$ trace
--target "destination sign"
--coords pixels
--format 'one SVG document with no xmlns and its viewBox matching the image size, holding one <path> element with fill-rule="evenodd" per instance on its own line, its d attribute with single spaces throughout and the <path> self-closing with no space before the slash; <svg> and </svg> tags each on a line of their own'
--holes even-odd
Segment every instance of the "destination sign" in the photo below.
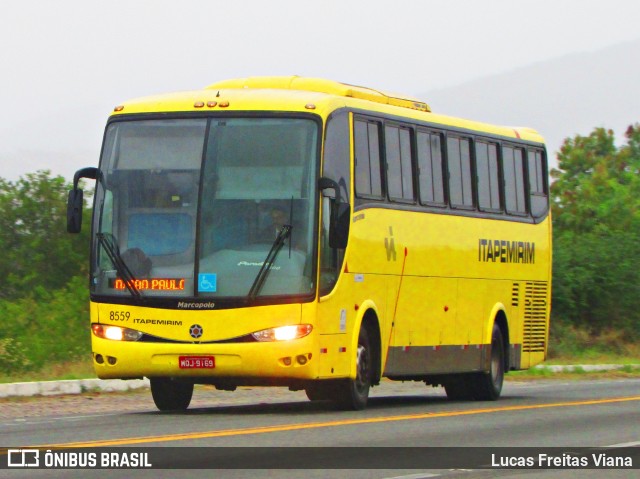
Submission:
<svg viewBox="0 0 640 479">
<path fill-rule="evenodd" d="M 139 291 L 149 290 L 162 291 L 183 291 L 185 288 L 185 279 L 179 278 L 155 278 L 151 279 L 138 279 L 134 280 L 129 284 Z M 114 278 L 109 280 L 109 287 L 118 290 L 122 290 L 126 289 L 125 281 L 119 278 Z"/>
</svg>

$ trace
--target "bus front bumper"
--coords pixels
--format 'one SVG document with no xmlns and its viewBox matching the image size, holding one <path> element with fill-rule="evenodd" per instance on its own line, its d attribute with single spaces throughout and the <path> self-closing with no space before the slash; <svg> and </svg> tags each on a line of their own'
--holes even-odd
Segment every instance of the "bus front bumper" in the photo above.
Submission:
<svg viewBox="0 0 640 479">
<path fill-rule="evenodd" d="M 261 380 L 303 380 L 316 379 L 318 375 L 317 341 L 314 334 L 305 337 L 288 341 L 237 343 L 214 343 L 202 344 L 180 343 L 161 343 L 126 341 L 116 341 L 92 336 L 92 351 L 94 367 L 99 379 L 125 379 L 145 377 L 162 377 L 193 378 L 194 382 L 215 382 L 215 378 L 229 380 L 235 378 L 256 378 L 256 384 Z"/>
</svg>

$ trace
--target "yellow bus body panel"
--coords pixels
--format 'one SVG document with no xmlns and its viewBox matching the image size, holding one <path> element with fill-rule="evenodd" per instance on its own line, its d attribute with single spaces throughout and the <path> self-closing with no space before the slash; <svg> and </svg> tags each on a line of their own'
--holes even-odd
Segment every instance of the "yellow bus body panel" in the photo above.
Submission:
<svg viewBox="0 0 640 479">
<path fill-rule="evenodd" d="M 260 342 L 221 342 L 273 327 L 300 324 L 302 316 L 310 324 L 314 323 L 313 303 L 304 305 L 296 304 L 222 310 L 218 311 L 183 311 L 91 303 L 92 322 L 131 328 L 172 342 L 113 341 L 92 336 L 92 349 L 96 372 L 99 378 L 118 378 L 170 376 L 242 377 L 247 378 L 285 378 L 312 379 L 318 377 L 317 367 L 318 334 L 314 331 L 304 338 L 288 341 Z M 216 366 L 212 369 L 180 369 L 178 363 L 179 356 L 214 356 Z M 196 323 L 202 327 L 204 333 L 197 340 L 190 337 L 189 328 Z M 130 313 L 129 321 L 113 321 L 111 312 Z M 295 359 L 301 355 L 306 357 L 306 364 L 300 365 Z M 102 364 L 95 360 L 99 354 L 102 358 Z M 290 366 L 285 363 L 285 358 L 291 358 Z"/>
</svg>

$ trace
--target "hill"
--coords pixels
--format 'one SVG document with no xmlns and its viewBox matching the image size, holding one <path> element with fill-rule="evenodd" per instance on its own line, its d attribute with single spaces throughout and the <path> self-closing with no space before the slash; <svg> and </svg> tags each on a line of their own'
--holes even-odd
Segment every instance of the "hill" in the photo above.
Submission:
<svg viewBox="0 0 640 479">
<path fill-rule="evenodd" d="M 622 138 L 627 126 L 640 121 L 640 96 L 637 91 L 640 84 L 640 65 L 637 61 L 640 44 L 639 39 L 632 42 L 612 46 L 601 50 L 569 55 L 503 73 L 474 80 L 452 87 L 430 91 L 417 96 L 426 101 L 435 112 L 505 125 L 533 127 L 546 137 L 550 154 L 556 152 L 566 137 L 572 137 L 577 134 L 586 135 L 596 127 L 604 127 L 615 130 L 617 137 Z"/>
</svg>

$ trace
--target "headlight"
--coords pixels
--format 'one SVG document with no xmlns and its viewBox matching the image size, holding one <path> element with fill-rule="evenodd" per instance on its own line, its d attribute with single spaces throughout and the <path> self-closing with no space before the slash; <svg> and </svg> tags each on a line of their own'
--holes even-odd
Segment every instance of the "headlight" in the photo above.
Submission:
<svg viewBox="0 0 640 479">
<path fill-rule="evenodd" d="M 93 334 L 100 338 L 118 341 L 136 341 L 142 337 L 143 333 L 139 331 L 121 327 L 94 323 L 92 327 Z"/>
<path fill-rule="evenodd" d="M 272 328 L 252 333 L 252 336 L 258 341 L 264 342 L 269 341 L 285 341 L 302 338 L 310 334 L 313 328 L 311 324 L 303 324 L 303 325 L 281 326 L 283 327 Z"/>
</svg>

